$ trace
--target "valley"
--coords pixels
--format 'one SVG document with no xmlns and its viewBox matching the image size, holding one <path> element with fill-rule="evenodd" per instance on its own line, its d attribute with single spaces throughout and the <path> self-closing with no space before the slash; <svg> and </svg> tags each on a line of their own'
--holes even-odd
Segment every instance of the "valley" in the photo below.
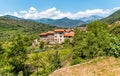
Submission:
<svg viewBox="0 0 120 76">
<path fill-rule="evenodd" d="M 41 12 L 37 12 L 39 11 L 33 7 L 32 6 L 29 10 L 25 11 L 20 11 L 20 13 L 16 12 L 17 16 L 11 15 L 4 15 L 0 16 L 0 76 L 119 76 L 120 68 L 120 14 L 120 10 L 118 10 L 112 9 L 113 13 L 106 17 L 102 17 L 98 12 L 102 12 L 103 16 L 106 11 L 99 9 L 91 10 L 87 10 L 83 12 L 80 11 L 76 13 L 67 12 L 65 13 L 58 10 L 54 7 L 50 9 Z M 107 16 L 109 11 L 111 12 L 112 11 L 107 9 Z M 97 11 L 97 14 L 93 13 Z M 52 11 L 52 15 L 50 15 L 51 13 Z M 92 10 L 92 15 L 91 13 Z"/>
</svg>

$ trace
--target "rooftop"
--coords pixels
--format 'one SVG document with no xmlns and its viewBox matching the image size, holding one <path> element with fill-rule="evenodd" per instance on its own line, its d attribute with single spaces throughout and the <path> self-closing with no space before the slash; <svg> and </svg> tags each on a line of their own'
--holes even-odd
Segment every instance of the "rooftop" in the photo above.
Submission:
<svg viewBox="0 0 120 76">
<path fill-rule="evenodd" d="M 71 29 L 67 29 L 64 31 L 69 32 L 71 31 Z"/>
<path fill-rule="evenodd" d="M 54 31 L 48 31 L 47 34 L 54 34 Z"/>
<path fill-rule="evenodd" d="M 54 32 L 64 32 L 66 30 L 64 29 L 55 29 Z"/>
<path fill-rule="evenodd" d="M 42 36 L 46 36 L 48 34 L 46 33 L 41 33 L 38 35 Z"/>
<path fill-rule="evenodd" d="M 73 37 L 74 35 L 74 33 L 68 33 L 63 35 L 66 37 Z"/>
</svg>

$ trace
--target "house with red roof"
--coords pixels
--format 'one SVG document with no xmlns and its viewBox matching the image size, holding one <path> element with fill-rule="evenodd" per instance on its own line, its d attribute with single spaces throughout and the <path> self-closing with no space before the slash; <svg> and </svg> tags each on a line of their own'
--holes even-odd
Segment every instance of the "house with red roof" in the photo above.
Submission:
<svg viewBox="0 0 120 76">
<path fill-rule="evenodd" d="M 71 42 L 73 39 L 74 34 L 74 30 L 72 29 L 56 29 L 53 31 L 47 31 L 49 32 L 39 34 L 40 38 L 40 40 L 45 41 L 43 42 L 48 42 L 50 44 L 57 44 L 58 43 L 59 44 L 64 43 L 65 38 L 66 39 L 70 39 Z"/>
</svg>

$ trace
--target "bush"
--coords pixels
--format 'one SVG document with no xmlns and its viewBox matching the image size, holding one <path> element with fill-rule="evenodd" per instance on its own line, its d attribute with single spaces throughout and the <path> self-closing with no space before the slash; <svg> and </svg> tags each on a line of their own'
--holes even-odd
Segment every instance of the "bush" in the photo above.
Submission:
<svg viewBox="0 0 120 76">
<path fill-rule="evenodd" d="M 69 39 L 65 39 L 64 44 L 64 48 L 69 48 L 70 46 L 70 40 Z"/>
<path fill-rule="evenodd" d="M 77 58 L 72 60 L 71 65 L 75 65 L 80 63 L 84 60 L 83 59 L 79 57 Z"/>
<path fill-rule="evenodd" d="M 43 49 L 44 47 L 44 42 L 42 41 L 40 41 L 40 49 Z"/>
</svg>

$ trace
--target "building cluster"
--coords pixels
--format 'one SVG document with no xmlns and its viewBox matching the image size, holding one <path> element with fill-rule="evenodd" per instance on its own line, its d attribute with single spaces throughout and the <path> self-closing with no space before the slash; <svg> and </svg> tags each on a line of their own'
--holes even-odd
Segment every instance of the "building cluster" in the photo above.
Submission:
<svg viewBox="0 0 120 76">
<path fill-rule="evenodd" d="M 71 42 L 72 41 L 74 34 L 74 30 L 72 29 L 56 29 L 53 31 L 49 31 L 44 33 L 40 33 L 39 36 L 40 36 L 40 40 L 44 41 L 45 43 L 52 44 L 60 44 L 64 42 L 66 38 L 67 40 L 68 38 Z"/>
</svg>

